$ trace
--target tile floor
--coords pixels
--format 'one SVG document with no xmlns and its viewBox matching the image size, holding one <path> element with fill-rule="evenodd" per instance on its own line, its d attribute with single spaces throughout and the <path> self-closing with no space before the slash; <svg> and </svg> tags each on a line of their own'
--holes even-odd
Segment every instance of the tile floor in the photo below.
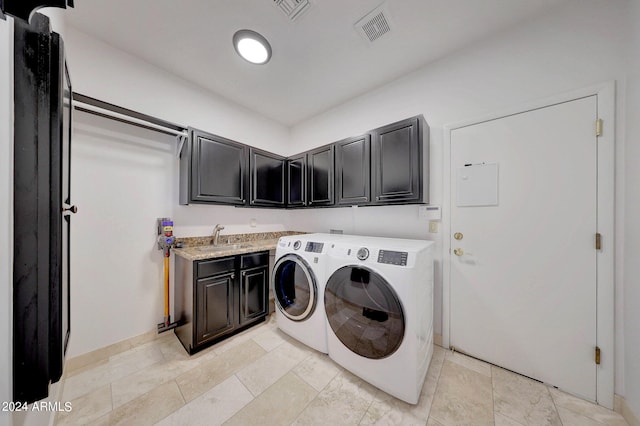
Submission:
<svg viewBox="0 0 640 426">
<path fill-rule="evenodd" d="M 520 425 L 627 425 L 620 415 L 518 375 L 465 356 L 436 347 L 418 405 L 409 405 L 386 394 L 337 366 L 326 356 L 308 348 L 278 331 L 273 316 L 268 321 L 189 358 L 175 336 L 169 333 L 155 340 L 68 374 L 64 380 L 63 401 L 72 401 L 73 410 L 68 413 L 58 413 L 57 425 L 209 425 L 426 425 L 430 426 L 473 425 L 515 426 Z"/>
</svg>

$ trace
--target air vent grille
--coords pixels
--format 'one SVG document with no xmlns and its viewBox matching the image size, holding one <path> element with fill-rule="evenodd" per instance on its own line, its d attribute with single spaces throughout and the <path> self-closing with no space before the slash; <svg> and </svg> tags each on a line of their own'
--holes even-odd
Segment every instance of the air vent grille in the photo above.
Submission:
<svg viewBox="0 0 640 426">
<path fill-rule="evenodd" d="M 363 25 L 363 30 L 367 36 L 368 39 L 372 42 L 380 37 L 390 31 L 388 23 L 383 13 L 380 13 Z"/>
<path fill-rule="evenodd" d="M 384 4 L 369 13 L 355 24 L 356 29 L 364 39 L 371 43 L 379 39 L 390 32 L 392 28 L 392 25 L 386 5 Z"/>
<path fill-rule="evenodd" d="M 302 14 L 302 12 L 309 8 L 310 4 L 309 0 L 273 0 L 273 2 L 284 14 L 288 18 L 293 21 Z"/>
</svg>

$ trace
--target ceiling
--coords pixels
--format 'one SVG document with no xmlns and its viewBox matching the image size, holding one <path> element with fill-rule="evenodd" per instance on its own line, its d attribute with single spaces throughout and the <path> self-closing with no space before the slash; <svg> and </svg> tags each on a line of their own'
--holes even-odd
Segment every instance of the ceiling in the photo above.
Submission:
<svg viewBox="0 0 640 426">
<path fill-rule="evenodd" d="M 310 0 L 311 6 L 292 22 L 269 0 L 80 0 L 67 14 L 67 24 L 241 105 L 287 126 L 292 126 L 361 94 L 395 79 L 474 42 L 545 13 L 570 0 L 385 0 L 392 26 L 391 32 L 373 43 L 366 41 L 354 28 L 355 23 L 380 4 L 383 0 Z M 237 56 L 231 42 L 234 31 L 247 28 L 259 32 L 271 42 L 274 56 L 267 65 L 253 65 Z"/>
</svg>

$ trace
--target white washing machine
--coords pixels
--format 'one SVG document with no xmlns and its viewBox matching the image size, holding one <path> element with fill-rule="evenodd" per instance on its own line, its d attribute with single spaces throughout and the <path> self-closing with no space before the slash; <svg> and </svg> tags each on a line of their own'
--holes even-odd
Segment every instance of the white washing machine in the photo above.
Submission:
<svg viewBox="0 0 640 426">
<path fill-rule="evenodd" d="M 303 234 L 283 237 L 278 240 L 272 277 L 276 309 L 275 313 L 278 327 L 287 334 L 310 347 L 320 352 L 327 353 L 326 326 L 323 295 L 326 282 L 326 255 L 329 243 L 340 236 L 328 234 Z"/>
<path fill-rule="evenodd" d="M 328 354 L 335 362 L 359 377 L 393 396 L 412 404 L 417 404 L 433 351 L 433 242 L 427 241 L 366 237 L 352 237 L 352 239 L 332 243 L 327 254 L 327 281 L 324 299 L 328 327 L 327 332 Z"/>
</svg>

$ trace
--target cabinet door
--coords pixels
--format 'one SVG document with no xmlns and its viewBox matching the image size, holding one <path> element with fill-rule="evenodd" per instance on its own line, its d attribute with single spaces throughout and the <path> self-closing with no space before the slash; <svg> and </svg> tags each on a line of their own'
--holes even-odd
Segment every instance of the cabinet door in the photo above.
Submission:
<svg viewBox="0 0 640 426">
<path fill-rule="evenodd" d="M 267 311 L 268 275 L 268 267 L 262 267 L 241 271 L 241 277 L 240 300 L 240 325 L 244 324 L 250 321 L 266 315 Z"/>
<path fill-rule="evenodd" d="M 199 345 L 224 333 L 234 328 L 234 312 L 238 312 L 234 309 L 233 296 L 233 292 L 234 274 L 225 274 L 202 279 L 196 280 L 196 340 L 195 344 Z"/>
<path fill-rule="evenodd" d="M 279 156 L 252 148 L 250 148 L 250 205 L 284 206 L 285 202 L 285 159 Z"/>
<path fill-rule="evenodd" d="M 375 131 L 372 145 L 375 203 L 383 203 L 421 201 L 422 195 L 422 154 L 421 133 L 418 118 L 416 117 L 380 128 Z"/>
<path fill-rule="evenodd" d="M 288 168 L 287 179 L 288 196 L 287 203 L 290 206 L 306 206 L 306 169 L 307 165 L 306 158 L 306 154 L 302 154 L 302 155 L 290 158 L 287 162 L 287 170 Z"/>
<path fill-rule="evenodd" d="M 245 182 L 246 146 L 233 141 L 197 130 L 191 129 L 190 135 L 191 151 L 191 172 L 190 187 L 191 201 L 198 202 L 206 202 L 245 205 Z"/>
<path fill-rule="evenodd" d="M 341 205 L 351 205 L 362 204 L 370 202 L 370 182 L 371 178 L 370 169 L 370 135 L 367 134 L 362 136 L 341 141 L 335 144 L 336 204 Z"/>
<path fill-rule="evenodd" d="M 308 194 L 309 198 L 308 203 L 309 206 L 330 205 L 334 204 L 334 146 L 330 145 L 307 152 L 308 172 Z"/>
</svg>

